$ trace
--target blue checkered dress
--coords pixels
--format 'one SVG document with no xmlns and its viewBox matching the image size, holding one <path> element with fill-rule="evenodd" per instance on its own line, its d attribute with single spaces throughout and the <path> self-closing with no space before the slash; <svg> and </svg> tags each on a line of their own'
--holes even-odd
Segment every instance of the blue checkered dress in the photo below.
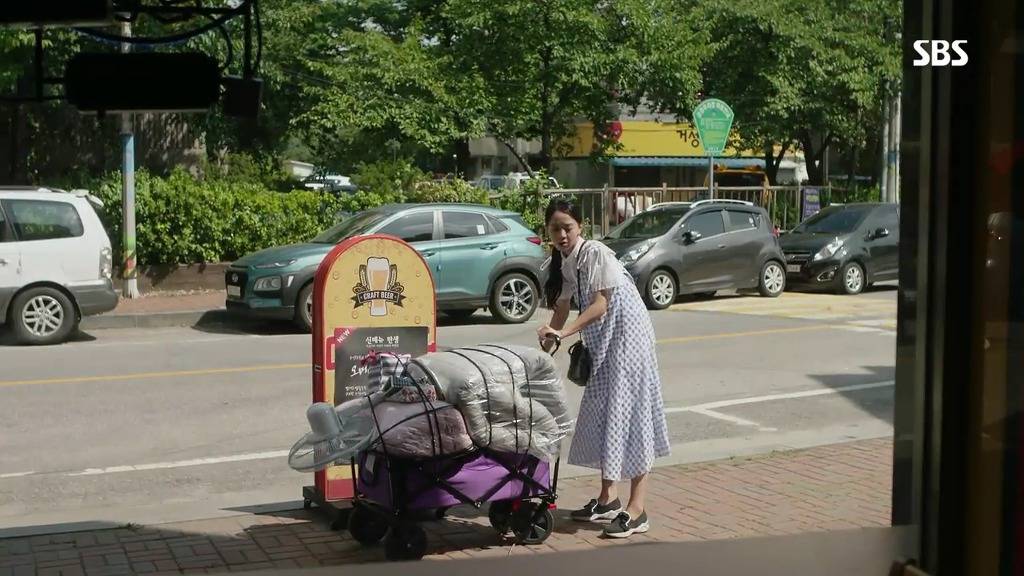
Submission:
<svg viewBox="0 0 1024 576">
<path fill-rule="evenodd" d="M 571 464 L 600 469 L 604 479 L 617 481 L 636 477 L 650 471 L 656 458 L 667 456 L 670 452 L 657 360 L 654 329 L 649 313 L 633 280 L 608 247 L 597 241 L 581 241 L 572 254 L 563 260 L 563 298 L 581 297 L 580 310 L 586 310 L 599 290 L 612 290 L 606 315 L 583 330 L 583 338 L 593 357 L 593 372 L 584 393 L 568 459 Z M 582 285 L 577 296 L 577 265 Z"/>
</svg>

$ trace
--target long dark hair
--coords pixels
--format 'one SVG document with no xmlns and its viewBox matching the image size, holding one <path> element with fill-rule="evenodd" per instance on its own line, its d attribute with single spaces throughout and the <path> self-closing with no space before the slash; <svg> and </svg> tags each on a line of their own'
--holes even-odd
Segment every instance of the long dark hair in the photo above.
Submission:
<svg viewBox="0 0 1024 576">
<path fill-rule="evenodd" d="M 553 308 L 561 294 L 563 279 L 561 268 L 562 260 L 562 255 L 557 246 L 552 246 L 550 264 L 548 270 L 548 275 L 544 289 L 547 308 Z M 583 220 L 578 206 L 569 198 L 562 197 L 552 199 L 547 206 L 545 213 L 545 227 L 548 227 L 554 214 L 558 211 L 568 215 L 581 225 Z"/>
</svg>

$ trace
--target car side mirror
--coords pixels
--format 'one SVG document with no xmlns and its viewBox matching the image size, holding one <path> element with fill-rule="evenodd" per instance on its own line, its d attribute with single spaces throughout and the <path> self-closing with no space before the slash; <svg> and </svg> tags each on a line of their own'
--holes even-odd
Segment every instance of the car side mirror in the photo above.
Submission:
<svg viewBox="0 0 1024 576">
<path fill-rule="evenodd" d="M 698 241 L 702 238 L 702 234 L 700 232 L 693 230 L 683 232 L 682 238 L 685 242 L 690 244 L 694 243 Z"/>
<path fill-rule="evenodd" d="M 890 235 L 889 231 L 885 228 L 879 227 L 872 233 L 871 238 L 874 239 L 879 239 L 887 237 Z"/>
</svg>

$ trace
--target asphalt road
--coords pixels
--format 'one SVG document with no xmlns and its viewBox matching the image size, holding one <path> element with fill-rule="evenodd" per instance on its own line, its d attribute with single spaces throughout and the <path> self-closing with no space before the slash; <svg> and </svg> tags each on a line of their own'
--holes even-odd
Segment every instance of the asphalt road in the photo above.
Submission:
<svg viewBox="0 0 1024 576">
<path fill-rule="evenodd" d="M 287 450 L 307 429 L 304 412 L 311 399 L 310 338 L 284 327 L 270 326 L 255 333 L 210 329 L 98 330 L 58 347 L 28 348 L 0 344 L 0 536 L 53 524 L 155 522 L 210 517 L 259 506 L 293 506 L 312 477 L 287 468 Z M 788 293 L 776 300 L 753 297 L 721 297 L 706 301 L 677 304 L 673 309 L 653 314 L 673 455 L 663 463 L 694 461 L 888 435 L 892 428 L 896 290 L 890 286 L 855 297 Z M 548 315 L 542 311 L 528 324 L 513 326 L 498 325 L 482 312 L 463 325 L 441 323 L 438 334 L 441 348 L 495 342 L 535 345 L 535 330 Z M 568 383 L 567 390 L 574 407 L 583 390 Z M 586 472 L 569 466 L 564 473 L 575 476 Z M 558 359 L 564 370 L 568 359 L 561 353 Z"/>
</svg>

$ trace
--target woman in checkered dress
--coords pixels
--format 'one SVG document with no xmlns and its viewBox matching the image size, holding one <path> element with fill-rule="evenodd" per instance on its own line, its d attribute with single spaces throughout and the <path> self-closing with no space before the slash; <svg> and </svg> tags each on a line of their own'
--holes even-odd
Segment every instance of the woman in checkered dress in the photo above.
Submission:
<svg viewBox="0 0 1024 576">
<path fill-rule="evenodd" d="M 655 459 L 669 455 L 669 444 L 663 406 L 652 322 L 635 283 L 610 249 L 600 242 L 584 240 L 580 234 L 581 217 L 576 206 L 566 200 L 553 200 L 546 210 L 546 224 L 554 245 L 545 294 L 554 312 L 551 322 L 537 330 L 542 347 L 550 347 L 553 335 L 563 339 L 580 332 L 592 356 L 593 369 L 583 397 L 569 456 L 569 463 L 602 470 L 601 494 L 580 510 L 573 512 L 573 519 L 588 521 L 603 519 L 612 521 L 605 531 L 606 535 L 620 538 L 647 531 L 649 526 L 644 506 L 648 474 Z M 616 481 L 631 480 L 630 500 L 623 511 L 616 493 Z M 580 313 L 575 321 L 566 326 L 572 298 L 578 299 Z"/>
</svg>

